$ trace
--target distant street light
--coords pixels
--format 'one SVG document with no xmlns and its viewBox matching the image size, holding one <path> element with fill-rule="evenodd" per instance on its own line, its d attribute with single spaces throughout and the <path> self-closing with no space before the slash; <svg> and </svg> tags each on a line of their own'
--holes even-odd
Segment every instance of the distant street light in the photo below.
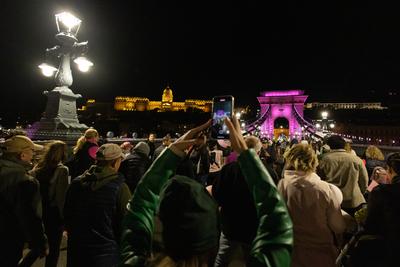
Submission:
<svg viewBox="0 0 400 267">
<path fill-rule="evenodd" d="M 322 128 L 321 127 L 321 126 L 318 122 L 316 125 L 317 130 L 318 129 Z"/>
<path fill-rule="evenodd" d="M 76 140 L 81 135 L 82 131 L 88 128 L 85 124 L 79 123 L 76 111 L 76 99 L 83 97 L 79 94 L 74 94 L 70 88 L 73 82 L 72 74 L 70 65 L 71 58 L 77 65 L 79 70 L 86 73 L 94 64 L 84 57 L 88 50 L 88 42 L 78 42 L 77 36 L 82 21 L 78 18 L 67 12 L 63 12 L 55 15 L 57 30 L 55 37 L 59 44 L 51 48 L 46 49 L 46 61 L 51 58 L 60 60 L 58 68 L 52 66 L 47 62 L 38 66 L 46 77 L 54 77 L 56 86 L 53 90 L 44 92 L 48 99 L 45 112 L 41 120 L 32 127 L 31 137 L 35 139 L 55 139 L 69 141 Z"/>
<path fill-rule="evenodd" d="M 327 119 L 328 115 L 328 112 L 326 111 L 322 111 L 324 112 L 321 112 L 322 119 Z"/>
<path fill-rule="evenodd" d="M 335 125 L 334 123 L 330 123 L 329 127 L 332 129 L 336 126 Z"/>
</svg>

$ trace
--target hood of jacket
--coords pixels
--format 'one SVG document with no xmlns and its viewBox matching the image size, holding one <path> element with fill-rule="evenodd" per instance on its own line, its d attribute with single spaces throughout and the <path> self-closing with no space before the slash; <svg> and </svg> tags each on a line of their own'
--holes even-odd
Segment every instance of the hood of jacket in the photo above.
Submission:
<svg viewBox="0 0 400 267">
<path fill-rule="evenodd" d="M 375 159 L 371 159 L 367 158 L 366 161 L 366 166 L 372 168 L 373 170 L 373 168 L 378 166 L 383 167 L 385 166 L 385 162 L 380 160 Z"/>
<path fill-rule="evenodd" d="M 150 153 L 150 147 L 147 143 L 143 142 L 139 142 L 133 149 L 133 151 L 146 155 L 148 157 Z"/>
<path fill-rule="evenodd" d="M 307 179 L 307 180 L 315 182 L 321 181 L 320 177 L 315 173 L 313 172 L 309 172 L 290 170 L 285 170 L 283 179 L 293 182 L 293 183 L 298 181 L 301 180 Z"/>
<path fill-rule="evenodd" d="M 89 187 L 94 191 L 95 191 L 101 188 L 107 184 L 111 181 L 118 178 L 119 176 L 118 172 L 109 167 L 101 167 L 94 165 L 92 165 L 87 172 L 84 173 L 80 180 L 81 184 L 85 187 Z"/>
<path fill-rule="evenodd" d="M 33 166 L 32 165 L 31 163 L 24 161 L 21 160 L 14 157 L 9 157 L 5 155 L 4 154 L 1 158 L 0 156 L 0 167 L 14 168 L 21 169 L 22 169 L 27 172 L 27 171 L 31 170 Z"/>
</svg>

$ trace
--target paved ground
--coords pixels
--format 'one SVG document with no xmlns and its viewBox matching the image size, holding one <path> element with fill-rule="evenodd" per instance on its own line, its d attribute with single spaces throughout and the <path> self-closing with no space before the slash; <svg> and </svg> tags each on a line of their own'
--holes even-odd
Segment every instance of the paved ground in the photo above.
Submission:
<svg viewBox="0 0 400 267">
<path fill-rule="evenodd" d="M 61 244 L 60 256 L 57 267 L 66 267 L 66 240 L 64 237 Z M 44 267 L 45 265 L 45 260 L 44 258 L 36 261 L 32 266 L 33 267 Z M 23 252 L 26 253 L 27 253 L 27 250 Z"/>
</svg>

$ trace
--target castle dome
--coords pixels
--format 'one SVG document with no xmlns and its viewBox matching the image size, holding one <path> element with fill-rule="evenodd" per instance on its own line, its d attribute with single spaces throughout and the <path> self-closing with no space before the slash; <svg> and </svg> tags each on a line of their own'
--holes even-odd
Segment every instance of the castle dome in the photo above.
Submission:
<svg viewBox="0 0 400 267">
<path fill-rule="evenodd" d="M 173 94 L 172 90 L 168 85 L 163 91 L 162 98 L 162 102 L 173 102 Z"/>
</svg>

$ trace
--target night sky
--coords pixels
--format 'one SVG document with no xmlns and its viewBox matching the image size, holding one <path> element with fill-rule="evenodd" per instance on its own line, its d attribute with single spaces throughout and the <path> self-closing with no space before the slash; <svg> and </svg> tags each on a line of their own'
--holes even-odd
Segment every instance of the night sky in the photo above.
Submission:
<svg viewBox="0 0 400 267">
<path fill-rule="evenodd" d="M 51 90 L 54 86 L 53 80 L 43 77 L 37 67 L 45 58 L 45 50 L 58 44 L 54 37 L 56 30 L 54 14 L 67 10 L 83 20 L 78 37 L 79 41 L 89 40 L 89 57 L 95 65 L 91 72 L 83 74 L 72 64 L 74 79 L 72 90 L 88 98 L 111 102 L 116 95 L 141 96 L 156 100 L 160 99 L 163 88 L 168 84 L 172 87 L 176 101 L 188 98 L 210 98 L 215 95 L 233 94 L 240 105 L 253 104 L 261 91 L 277 89 L 304 89 L 312 101 L 367 101 L 399 102 L 400 86 L 400 17 L 397 9 L 377 1 L 373 4 L 362 1 L 312 1 L 207 1 L 83 1 L 15 0 L 2 2 L 1 30 L 2 36 L 2 95 L 0 99 L 0 117 L 33 115 L 44 111 L 46 99 L 42 94 L 42 90 Z"/>
</svg>

